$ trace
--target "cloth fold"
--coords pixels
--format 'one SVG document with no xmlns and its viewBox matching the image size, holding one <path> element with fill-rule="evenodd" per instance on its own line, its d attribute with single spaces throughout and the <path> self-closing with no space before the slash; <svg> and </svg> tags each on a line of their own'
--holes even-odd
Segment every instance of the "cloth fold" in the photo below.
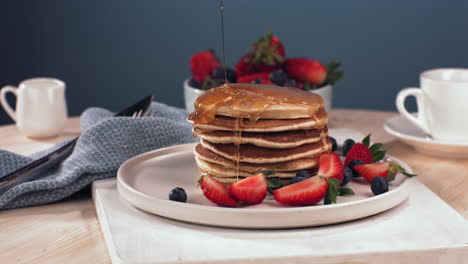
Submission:
<svg viewBox="0 0 468 264">
<path fill-rule="evenodd" d="M 151 111 L 155 116 L 138 118 L 124 117 L 113 117 L 113 113 L 105 109 L 99 108 L 88 108 L 80 117 L 82 132 L 71 155 L 61 163 L 54 166 L 34 180 L 13 187 L 0 196 L 0 208 L 5 209 L 32 206 L 58 201 L 69 196 L 83 188 L 95 180 L 114 177 L 120 165 L 128 159 L 139 154 L 159 148 L 180 144 L 195 142 L 191 131 L 192 127 L 186 120 L 187 113 L 182 109 L 155 102 L 151 106 Z M 28 157 L 23 156 L 0 149 L 0 178 L 34 160 L 44 156 L 67 142 L 62 142 L 47 150 Z"/>
</svg>

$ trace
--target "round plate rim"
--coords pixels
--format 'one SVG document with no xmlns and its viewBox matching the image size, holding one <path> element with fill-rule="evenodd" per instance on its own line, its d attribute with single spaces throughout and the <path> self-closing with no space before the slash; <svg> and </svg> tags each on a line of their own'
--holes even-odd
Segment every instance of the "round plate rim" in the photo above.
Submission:
<svg viewBox="0 0 468 264">
<path fill-rule="evenodd" d="M 125 193 L 119 188 L 122 188 L 144 199 L 150 200 L 159 203 L 165 203 L 174 207 L 196 209 L 200 209 L 209 211 L 213 211 L 221 213 L 252 213 L 252 209 L 259 213 L 266 214 L 288 213 L 310 211 L 316 211 L 331 210 L 339 208 L 350 207 L 358 204 L 363 205 L 384 199 L 398 192 L 402 192 L 407 191 L 408 187 L 411 182 L 411 179 L 406 179 L 396 188 L 386 193 L 377 196 L 373 196 L 362 200 L 353 201 L 342 203 L 327 205 L 306 206 L 302 207 L 276 208 L 257 208 L 253 209 L 249 208 L 239 208 L 221 207 L 184 203 L 177 203 L 172 201 L 160 199 L 141 192 L 132 187 L 129 183 L 127 183 L 122 172 L 128 169 L 127 168 L 154 157 L 161 156 L 168 152 L 167 154 L 184 151 L 188 150 L 195 147 L 197 143 L 189 143 L 167 147 L 143 153 L 128 160 L 121 165 L 117 173 L 117 182 L 120 195 L 126 200 L 136 207 L 146 210 L 127 197 Z M 410 173 L 412 172 L 411 168 L 400 160 L 390 156 L 390 158 L 401 165 Z M 409 192 L 407 192 L 404 198 L 397 204 L 382 211 L 385 211 L 399 204 L 408 198 Z M 376 214 L 382 212 L 381 210 L 373 214 Z"/>
</svg>

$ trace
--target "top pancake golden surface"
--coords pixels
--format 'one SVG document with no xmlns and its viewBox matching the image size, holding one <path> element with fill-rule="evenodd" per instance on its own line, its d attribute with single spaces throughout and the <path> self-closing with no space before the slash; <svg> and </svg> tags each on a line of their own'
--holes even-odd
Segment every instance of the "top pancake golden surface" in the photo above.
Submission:
<svg viewBox="0 0 468 264">
<path fill-rule="evenodd" d="M 213 120 L 216 115 L 227 116 L 237 118 L 247 118 L 254 121 L 260 119 L 284 119 L 311 118 L 324 107 L 323 99 L 317 94 L 290 87 L 281 87 L 272 85 L 252 84 L 224 84 L 224 85 L 208 90 L 198 97 L 195 102 L 195 114 L 188 118 L 196 123 L 207 123 Z"/>
</svg>

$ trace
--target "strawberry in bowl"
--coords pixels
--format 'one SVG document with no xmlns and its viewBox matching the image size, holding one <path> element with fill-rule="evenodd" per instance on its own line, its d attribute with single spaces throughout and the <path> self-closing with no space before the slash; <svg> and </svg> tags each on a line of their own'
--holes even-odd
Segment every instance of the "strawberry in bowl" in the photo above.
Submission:
<svg viewBox="0 0 468 264">
<path fill-rule="evenodd" d="M 272 32 L 268 32 L 253 43 L 247 53 L 240 58 L 235 64 L 233 69 L 222 64 L 213 50 L 208 50 L 199 52 L 192 55 L 190 59 L 190 65 L 192 76 L 184 82 L 185 109 L 189 112 L 194 112 L 193 104 L 195 100 L 200 94 L 209 89 L 225 83 L 227 78 L 228 83 L 242 83 L 273 84 L 279 86 L 294 87 L 316 93 L 322 96 L 325 104 L 325 110 L 329 111 L 331 108 L 333 85 L 343 77 L 343 71 L 339 70 L 341 63 L 333 61 L 326 65 L 317 60 L 305 57 L 291 58 L 287 58 L 285 46 L 279 37 L 272 34 Z"/>
</svg>

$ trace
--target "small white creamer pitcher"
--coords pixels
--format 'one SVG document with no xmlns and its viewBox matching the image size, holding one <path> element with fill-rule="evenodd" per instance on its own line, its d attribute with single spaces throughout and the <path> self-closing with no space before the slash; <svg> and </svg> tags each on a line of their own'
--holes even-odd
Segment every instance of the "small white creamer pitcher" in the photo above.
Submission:
<svg viewBox="0 0 468 264">
<path fill-rule="evenodd" d="M 43 138 L 57 136 L 63 130 L 67 117 L 67 110 L 65 98 L 65 83 L 57 79 L 51 78 L 35 78 L 22 81 L 17 88 L 12 86 L 6 86 L 1 89 L 0 94 L 0 102 L 8 114 L 16 123 L 20 131 L 28 137 L 35 138 Z M 15 112 L 6 100 L 6 95 L 9 91 L 17 97 L 16 108 Z"/>
</svg>

